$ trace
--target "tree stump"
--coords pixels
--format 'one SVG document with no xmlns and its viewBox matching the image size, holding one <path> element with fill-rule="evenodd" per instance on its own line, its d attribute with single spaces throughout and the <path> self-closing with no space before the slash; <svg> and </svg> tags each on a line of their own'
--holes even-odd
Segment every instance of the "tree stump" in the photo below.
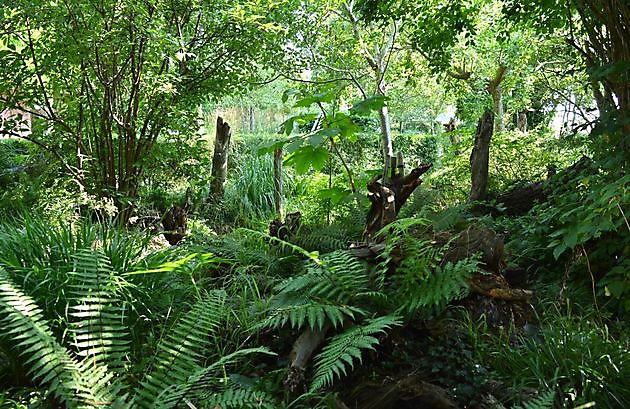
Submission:
<svg viewBox="0 0 630 409">
<path fill-rule="evenodd" d="M 393 158 L 391 169 L 391 177 L 381 183 L 377 181 L 383 176 L 378 175 L 369 182 L 367 186 L 369 199 L 371 204 L 366 220 L 366 226 L 364 232 L 364 237 L 368 242 L 382 228 L 395 220 L 400 210 L 406 201 L 413 192 L 421 183 L 420 177 L 430 169 L 432 164 L 423 164 L 413 169 L 408 175 L 404 176 L 404 166 L 402 160 L 402 155 L 398 154 L 397 158 Z"/>
<path fill-rule="evenodd" d="M 220 200 L 223 196 L 225 184 L 226 183 L 228 159 L 228 152 L 231 135 L 231 130 L 229 124 L 223 120 L 223 118 L 219 116 L 217 121 L 212 168 L 212 191 L 215 199 Z"/>
</svg>

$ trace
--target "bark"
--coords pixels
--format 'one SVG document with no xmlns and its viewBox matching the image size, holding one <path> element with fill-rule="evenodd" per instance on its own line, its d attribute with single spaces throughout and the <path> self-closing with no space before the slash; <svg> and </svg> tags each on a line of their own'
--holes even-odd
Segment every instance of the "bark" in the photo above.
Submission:
<svg viewBox="0 0 630 409">
<path fill-rule="evenodd" d="M 486 199 L 488 179 L 489 153 L 489 148 L 493 130 L 493 115 L 491 111 L 486 111 L 478 123 L 475 138 L 474 146 L 470 157 L 471 173 L 471 189 L 468 201 L 472 202 Z"/>
<path fill-rule="evenodd" d="M 420 177 L 430 169 L 433 164 L 424 164 L 412 170 L 408 175 L 404 176 L 404 168 L 401 155 L 391 166 L 391 176 L 388 181 L 381 183 L 377 181 L 382 177 L 378 176 L 367 184 L 368 193 L 368 197 L 371 203 L 366 220 L 366 226 L 364 232 L 364 236 L 367 241 L 373 238 L 378 231 L 388 224 L 394 221 L 400 210 L 406 201 L 413 192 L 421 183 Z"/>
<path fill-rule="evenodd" d="M 323 341 L 330 327 L 330 323 L 326 322 L 322 328 L 317 328 L 313 329 L 307 328 L 298 338 L 294 343 L 290 355 L 290 362 L 285 385 L 290 392 L 296 392 L 304 383 L 305 376 L 304 374 L 309 360 L 313 353 Z"/>
<path fill-rule="evenodd" d="M 391 129 L 391 124 L 387 107 L 383 106 L 379 111 L 380 124 L 381 130 L 381 140 L 383 151 L 384 158 L 385 164 L 384 162 L 383 176 L 384 182 L 388 177 L 389 171 L 391 166 L 391 162 L 393 157 L 393 147 Z"/>
<path fill-rule="evenodd" d="M 252 106 L 251 105 L 248 109 L 248 118 L 249 132 L 252 133 L 254 132 L 255 128 L 255 124 L 254 107 Z"/>
<path fill-rule="evenodd" d="M 525 111 L 520 111 L 519 113 L 518 111 L 517 122 L 517 129 L 522 132 L 525 133 L 527 132 L 527 115 Z"/>
<path fill-rule="evenodd" d="M 490 79 L 486 88 L 493 100 L 493 105 L 495 117 L 495 132 L 501 132 L 505 130 L 504 117 L 503 95 L 502 90 L 501 83 L 505 75 L 507 68 L 505 65 L 501 64 L 497 69 L 494 78 Z"/>
<path fill-rule="evenodd" d="M 171 245 L 175 245 L 181 241 L 185 235 L 187 222 L 187 206 L 182 207 L 174 204 L 164 216 L 162 222 L 162 224 L 165 230 L 164 236 Z"/>
<path fill-rule="evenodd" d="M 283 156 L 283 152 L 282 148 L 279 148 L 274 151 L 274 201 L 276 213 L 278 217 L 282 217 L 283 211 L 283 177 L 282 170 Z"/>
<path fill-rule="evenodd" d="M 215 199 L 220 200 L 223 196 L 227 176 L 228 154 L 229 146 L 231 135 L 230 125 L 219 116 L 217 119 L 216 134 L 215 138 L 214 151 L 212 166 L 212 191 Z"/>
</svg>

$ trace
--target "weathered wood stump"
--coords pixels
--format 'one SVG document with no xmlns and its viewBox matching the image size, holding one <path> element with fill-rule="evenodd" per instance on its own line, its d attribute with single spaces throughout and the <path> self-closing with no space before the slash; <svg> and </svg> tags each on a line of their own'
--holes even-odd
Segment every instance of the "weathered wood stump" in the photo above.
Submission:
<svg viewBox="0 0 630 409">
<path fill-rule="evenodd" d="M 215 200 L 220 200 L 223 195 L 227 176 L 228 154 L 229 146 L 231 135 L 231 129 L 228 123 L 224 122 L 223 118 L 219 116 L 217 119 L 216 132 L 212 165 L 212 190 Z"/>
<path fill-rule="evenodd" d="M 397 158 L 392 160 L 391 173 L 391 177 L 389 177 L 381 183 L 382 175 L 379 175 L 371 180 L 367 185 L 368 195 L 371 205 L 367 215 L 364 236 L 365 240 L 369 242 L 375 235 L 381 229 L 395 220 L 400 210 L 414 190 L 422 183 L 420 177 L 430 169 L 432 164 L 423 164 L 411 170 L 410 174 L 404 175 L 404 167 L 401 154 Z"/>
<path fill-rule="evenodd" d="M 187 222 L 187 211 L 186 206 L 182 207 L 174 204 L 163 217 L 162 224 L 165 230 L 163 233 L 169 244 L 174 245 L 180 242 L 185 235 Z"/>
</svg>

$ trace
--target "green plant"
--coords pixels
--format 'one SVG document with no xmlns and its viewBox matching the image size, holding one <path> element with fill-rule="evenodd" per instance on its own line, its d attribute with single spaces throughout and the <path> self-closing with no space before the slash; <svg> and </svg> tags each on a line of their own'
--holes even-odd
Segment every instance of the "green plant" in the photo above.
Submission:
<svg viewBox="0 0 630 409">
<path fill-rule="evenodd" d="M 381 261 L 378 265 L 381 287 L 387 282 L 387 296 L 397 309 L 407 316 L 413 316 L 416 312 L 423 311 L 439 310 L 452 301 L 464 297 L 468 292 L 468 280 L 478 270 L 478 262 L 474 259 L 464 259 L 453 264 L 452 262 L 442 263 L 441 259 L 449 244 L 438 246 L 432 236 L 431 222 L 426 219 L 409 219 L 398 219 L 384 228 L 378 235 L 386 235 L 385 249 L 381 255 Z M 398 252 L 402 252 L 403 256 L 391 277 L 387 277 L 394 257 Z"/>
<path fill-rule="evenodd" d="M 372 319 L 368 319 L 361 325 L 356 325 L 341 333 L 331 338 L 320 354 L 315 357 L 315 370 L 310 390 L 315 391 L 323 387 L 332 385 L 335 377 L 340 377 L 347 374 L 347 367 L 354 368 L 355 359 L 361 362 L 363 350 L 372 349 L 380 342 L 374 335 L 381 333 L 386 334 L 391 327 L 401 325 L 400 317 L 393 315 L 389 315 Z"/>
<path fill-rule="evenodd" d="M 190 311 L 180 317 L 169 331 L 165 331 L 157 344 L 154 356 L 138 385 L 125 383 L 124 361 L 129 358 L 128 331 L 124 324 L 126 311 L 115 296 L 125 285 L 120 276 L 112 272 L 111 264 L 103 253 L 85 250 L 75 254 L 68 301 L 69 321 L 66 329 L 69 336 L 60 338 L 54 334 L 42 311 L 31 297 L 15 286 L 5 269 L 0 269 L 0 310 L 5 318 L 6 328 L 24 357 L 34 380 L 43 385 L 47 385 L 58 399 L 69 407 L 95 407 L 104 404 L 114 407 L 172 407 L 186 396 L 187 400 L 207 392 L 210 388 L 219 384 L 216 373 L 241 358 L 253 353 L 269 353 L 265 348 L 242 349 L 218 358 L 213 364 L 207 364 L 212 338 L 225 314 L 225 293 L 221 291 L 210 292 L 195 304 Z M 232 401 L 231 407 L 239 407 L 246 401 L 257 403 L 261 394 L 238 392 L 232 387 L 226 387 L 215 398 L 219 401 Z"/>
<path fill-rule="evenodd" d="M 523 405 L 518 405 L 513 408 L 516 409 L 552 409 L 554 406 L 555 391 L 551 390 L 547 390 L 538 396 L 529 400 L 529 401 L 523 403 Z"/>
<path fill-rule="evenodd" d="M 570 313 L 564 314 L 552 307 L 545 311 L 538 335 L 525 334 L 517 336 L 519 342 L 515 345 L 506 336 L 493 338 L 496 343 L 489 363 L 500 376 L 510 381 L 517 387 L 527 386 L 543 390 L 556 391 L 561 407 L 567 407 L 594 402 L 603 407 L 626 407 L 630 402 L 630 396 L 627 386 L 627 380 L 630 375 L 630 350 L 627 334 L 622 334 L 617 339 L 609 333 L 608 328 L 589 317 L 577 316 Z"/>
</svg>

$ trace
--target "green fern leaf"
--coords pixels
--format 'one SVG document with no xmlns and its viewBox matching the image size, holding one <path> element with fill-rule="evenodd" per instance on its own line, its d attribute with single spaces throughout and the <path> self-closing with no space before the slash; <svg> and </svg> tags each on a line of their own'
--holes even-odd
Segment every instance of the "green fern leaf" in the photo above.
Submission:
<svg viewBox="0 0 630 409">
<path fill-rule="evenodd" d="M 352 368 L 356 359 L 360 361 L 362 357 L 361 350 L 368 349 L 374 349 L 374 346 L 378 344 L 378 339 L 372 335 L 385 332 L 393 326 L 401 325 L 400 317 L 389 315 L 372 319 L 368 319 L 364 325 L 352 327 L 340 334 L 334 336 L 315 359 L 315 371 L 313 380 L 311 386 L 311 391 L 315 391 L 323 387 L 331 385 L 336 377 L 340 377 L 346 375 L 348 366 Z"/>
<path fill-rule="evenodd" d="M 115 292 L 116 277 L 112 273 L 112 267 L 109 260 L 103 253 L 89 250 L 80 250 L 74 257 L 75 261 L 74 270 L 68 274 L 73 278 L 73 283 L 69 285 L 70 291 L 70 299 L 73 304 L 70 308 L 70 314 L 71 320 L 69 328 L 73 338 L 73 344 L 77 350 L 77 354 L 92 362 L 107 365 L 109 369 L 117 373 L 123 373 L 123 362 L 125 357 L 129 352 L 128 326 L 124 323 L 126 310 L 123 302 Z"/>
<path fill-rule="evenodd" d="M 112 405 L 116 400 L 112 394 L 108 384 L 112 380 L 105 367 L 92 363 L 88 367 L 78 362 L 54 337 L 43 315 L 43 311 L 36 305 L 33 299 L 14 286 L 5 270 L 0 268 L 0 315 L 4 316 L 3 320 L 5 333 L 16 341 L 16 346 L 26 358 L 24 364 L 30 366 L 30 372 L 35 380 L 44 385 L 50 385 L 51 392 L 62 402 L 71 407 L 94 407 L 96 402 L 104 402 Z"/>
<path fill-rule="evenodd" d="M 275 355 L 265 348 L 250 348 L 236 351 L 221 358 L 205 368 L 200 368 L 194 372 L 184 381 L 180 383 L 174 383 L 160 391 L 151 402 L 151 407 L 166 408 L 170 408 L 174 406 L 185 397 L 200 396 L 206 395 L 209 390 L 217 390 L 218 379 L 216 373 L 223 370 L 226 366 L 230 365 L 247 356 L 259 353 Z"/>
<path fill-rule="evenodd" d="M 552 409 L 554 406 L 555 395 L 555 391 L 551 390 L 548 390 L 544 392 L 526 402 L 524 402 L 522 406 L 518 405 L 513 408 L 515 409 Z"/>
<path fill-rule="evenodd" d="M 145 375 L 145 379 L 141 382 L 142 388 L 137 389 L 137 395 L 135 399 L 141 407 L 150 407 L 160 394 L 173 385 L 186 385 L 191 374 L 195 373 L 201 369 L 205 356 L 205 351 L 211 348 L 211 335 L 217 328 L 224 315 L 226 294 L 222 291 L 213 291 L 205 299 L 198 302 L 192 308 L 160 342 L 157 347 L 157 353 L 153 362 L 153 368 Z"/>
</svg>

